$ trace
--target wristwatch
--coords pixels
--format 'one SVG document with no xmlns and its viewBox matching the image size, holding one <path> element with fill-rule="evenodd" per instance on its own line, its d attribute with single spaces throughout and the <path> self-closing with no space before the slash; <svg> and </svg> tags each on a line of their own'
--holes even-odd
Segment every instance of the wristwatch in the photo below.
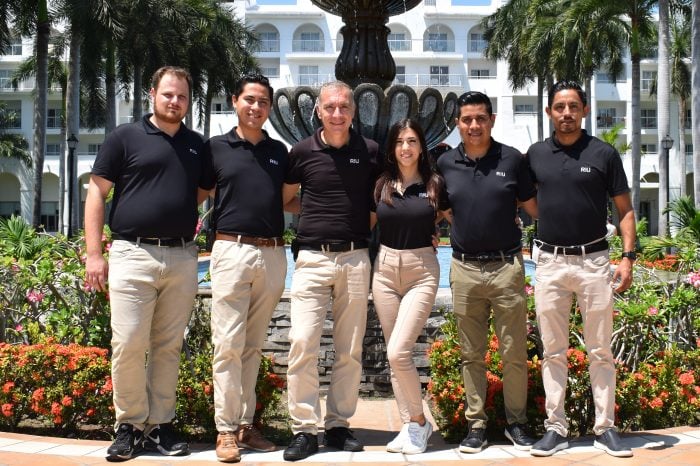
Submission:
<svg viewBox="0 0 700 466">
<path fill-rule="evenodd" d="M 623 258 L 627 258 L 631 261 L 636 261 L 637 257 L 636 252 L 634 251 L 626 251 L 621 254 L 622 259 Z"/>
</svg>

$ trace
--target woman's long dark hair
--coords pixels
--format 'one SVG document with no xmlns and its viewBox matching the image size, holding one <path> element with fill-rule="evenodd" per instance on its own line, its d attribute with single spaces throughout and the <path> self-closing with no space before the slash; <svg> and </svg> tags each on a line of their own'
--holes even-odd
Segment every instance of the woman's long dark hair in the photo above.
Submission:
<svg viewBox="0 0 700 466">
<path fill-rule="evenodd" d="M 406 129 L 412 129 L 418 137 L 421 148 L 418 164 L 418 171 L 425 185 L 430 204 L 437 213 L 440 194 L 444 184 L 442 177 L 435 171 L 434 163 L 430 155 L 423 130 L 417 121 L 410 118 L 399 120 L 390 128 L 387 138 L 385 164 L 385 170 L 380 176 L 375 185 L 374 198 L 376 203 L 383 202 L 388 205 L 392 206 L 392 196 L 396 191 L 395 182 L 401 179 L 400 171 L 396 161 L 396 142 L 401 132 Z"/>
</svg>

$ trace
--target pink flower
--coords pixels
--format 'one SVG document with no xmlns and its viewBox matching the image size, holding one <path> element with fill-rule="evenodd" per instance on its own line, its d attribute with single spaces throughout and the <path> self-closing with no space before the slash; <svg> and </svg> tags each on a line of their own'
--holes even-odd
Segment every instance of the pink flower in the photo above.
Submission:
<svg viewBox="0 0 700 466">
<path fill-rule="evenodd" d="M 19 332 L 21 332 L 23 330 L 23 326 L 21 324 L 17 324 L 15 327 L 15 330 Z"/>
<path fill-rule="evenodd" d="M 648 314 L 651 315 L 657 315 L 658 313 L 658 309 L 656 307 L 650 306 L 648 309 Z"/>
<path fill-rule="evenodd" d="M 44 294 L 40 292 L 36 291 L 32 289 L 32 290 L 27 291 L 26 296 L 27 300 L 32 303 L 40 303 L 44 298 Z"/>
<path fill-rule="evenodd" d="M 688 283 L 692 286 L 697 289 L 700 288 L 700 271 L 696 271 L 688 274 L 686 278 L 687 283 Z"/>
<path fill-rule="evenodd" d="M 203 225 L 203 222 L 201 218 L 199 218 L 197 223 L 195 231 L 195 235 L 199 234 Z"/>
<path fill-rule="evenodd" d="M 525 285 L 525 292 L 527 296 L 532 296 L 534 293 L 534 287 L 530 285 Z"/>
</svg>

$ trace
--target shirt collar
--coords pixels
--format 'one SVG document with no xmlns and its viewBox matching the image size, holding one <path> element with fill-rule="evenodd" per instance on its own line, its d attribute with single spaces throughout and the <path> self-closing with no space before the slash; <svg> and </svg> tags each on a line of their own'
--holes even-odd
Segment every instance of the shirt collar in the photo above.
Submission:
<svg viewBox="0 0 700 466">
<path fill-rule="evenodd" d="M 322 127 L 319 127 L 312 136 L 313 143 L 311 149 L 313 151 L 330 151 L 348 149 L 356 149 L 362 147 L 362 136 L 351 128 L 350 129 L 350 139 L 348 143 L 340 148 L 336 148 L 325 143 L 323 141 L 321 137 Z"/>
<path fill-rule="evenodd" d="M 571 145 L 563 145 L 555 138 L 556 132 L 553 132 L 550 138 L 546 139 L 549 145 L 553 152 L 573 150 L 577 151 L 583 148 L 591 137 L 590 137 L 585 129 L 581 129 L 581 136 Z"/>
<path fill-rule="evenodd" d="M 240 145 L 246 143 L 253 144 L 245 139 L 240 137 L 236 131 L 236 127 L 235 127 L 226 134 L 226 138 L 227 142 L 231 145 Z M 262 130 L 263 134 L 263 138 L 257 145 L 264 143 L 270 139 L 269 134 L 264 130 Z"/>
<path fill-rule="evenodd" d="M 479 160 L 488 159 L 492 157 L 500 157 L 501 153 L 501 143 L 497 142 L 492 137 L 489 148 L 484 156 L 479 158 Z M 468 158 L 464 150 L 464 144 L 460 142 L 456 148 L 455 161 L 461 160 L 471 164 L 476 162 Z"/>
<path fill-rule="evenodd" d="M 147 134 L 163 134 L 168 135 L 166 133 L 154 125 L 150 120 L 150 118 L 154 113 L 148 113 L 142 117 L 142 122 L 144 129 Z M 178 130 L 173 137 L 177 137 L 186 130 L 186 126 L 181 122 Z"/>
</svg>

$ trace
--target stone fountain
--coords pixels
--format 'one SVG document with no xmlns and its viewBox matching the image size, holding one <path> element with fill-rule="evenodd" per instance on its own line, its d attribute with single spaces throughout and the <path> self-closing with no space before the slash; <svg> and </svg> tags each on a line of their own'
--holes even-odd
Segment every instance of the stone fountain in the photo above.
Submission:
<svg viewBox="0 0 700 466">
<path fill-rule="evenodd" d="M 329 13 L 341 16 L 344 24 L 341 30 L 343 37 L 343 46 L 336 63 L 335 70 L 336 78 L 349 84 L 354 90 L 357 109 L 353 126 L 364 136 L 376 141 L 383 150 L 388 129 L 393 123 L 403 118 L 412 117 L 419 121 L 425 132 L 428 145 L 431 149 L 448 136 L 454 127 L 457 113 L 457 95 L 451 92 L 444 97 L 437 89 L 426 88 L 419 97 L 411 87 L 404 85 L 391 86 L 396 74 L 395 63 L 391 55 L 387 40 L 390 30 L 386 25 L 389 17 L 406 12 L 419 4 L 421 0 L 312 0 L 313 4 Z M 293 144 L 310 135 L 321 125 L 313 109 L 318 95 L 318 89 L 306 86 L 276 90 L 270 119 L 276 130 L 289 144 Z"/>
</svg>

